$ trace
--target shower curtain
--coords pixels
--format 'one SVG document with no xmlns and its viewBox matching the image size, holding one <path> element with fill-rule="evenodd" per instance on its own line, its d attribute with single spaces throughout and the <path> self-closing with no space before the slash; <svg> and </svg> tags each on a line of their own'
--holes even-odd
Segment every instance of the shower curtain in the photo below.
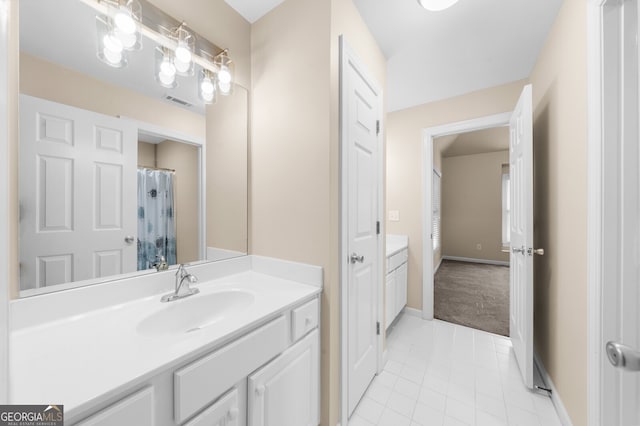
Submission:
<svg viewBox="0 0 640 426">
<path fill-rule="evenodd" d="M 138 270 L 150 269 L 163 255 L 168 265 L 177 264 L 175 212 L 174 203 L 174 172 L 162 170 L 143 168 L 138 168 Z"/>
</svg>

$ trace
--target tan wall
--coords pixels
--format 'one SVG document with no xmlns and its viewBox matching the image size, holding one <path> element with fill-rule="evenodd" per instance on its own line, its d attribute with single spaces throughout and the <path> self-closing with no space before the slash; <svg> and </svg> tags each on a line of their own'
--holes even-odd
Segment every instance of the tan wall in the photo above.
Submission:
<svg viewBox="0 0 640 426">
<path fill-rule="evenodd" d="M 530 77 L 533 86 L 534 120 L 534 198 L 535 246 L 545 248 L 545 256 L 535 258 L 535 347 L 552 379 L 574 425 L 587 425 L 587 327 L 588 323 L 587 258 L 587 42 L 587 3 L 581 0 L 565 0 Z"/>
<path fill-rule="evenodd" d="M 207 127 L 207 158 L 206 162 L 207 174 L 207 246 L 244 253 L 248 253 L 248 125 L 248 91 L 236 88 L 232 96 L 219 98 L 217 103 L 207 108 L 207 123 L 217 123 Z"/>
<path fill-rule="evenodd" d="M 139 167 L 148 167 L 152 168 L 157 167 L 156 156 L 156 144 L 148 143 L 138 141 L 138 159 L 137 163 Z"/>
<path fill-rule="evenodd" d="M 322 297 L 321 416 L 323 425 L 335 425 L 339 420 L 339 280 L 338 271 L 339 227 L 339 180 L 338 35 L 344 33 L 352 47 L 370 67 L 372 73 L 384 88 L 385 70 L 384 59 L 350 0 L 334 0 L 328 3 L 309 0 L 287 0 L 252 26 L 252 118 L 250 248 L 251 253 L 272 256 L 319 265 L 324 268 L 324 289 Z"/>
<path fill-rule="evenodd" d="M 330 17 L 330 2 L 310 0 L 287 0 L 252 25 L 251 164 L 250 253 L 315 264 L 324 267 L 324 291 L 322 295 L 321 378 L 321 418 L 324 425 L 335 425 L 337 420 L 337 352 L 335 292 L 337 288 L 335 265 L 332 255 L 335 251 L 335 239 L 331 234 L 337 232 L 331 209 L 332 185 L 336 185 L 331 166 L 329 43 Z"/>
<path fill-rule="evenodd" d="M 423 147 L 422 132 L 425 128 L 506 112 L 512 111 L 526 82 L 519 81 L 467 94 L 462 96 L 418 106 L 388 114 L 387 141 L 387 210 L 400 210 L 400 222 L 387 222 L 387 232 L 393 234 L 404 234 L 409 236 L 409 266 L 408 305 L 413 308 L 422 309 L 422 214 L 423 192 L 421 181 L 422 177 L 422 151 Z"/>
<path fill-rule="evenodd" d="M 174 191 L 176 214 L 176 227 L 177 263 L 186 263 L 200 260 L 199 249 L 199 221 L 197 203 L 199 196 L 199 171 L 198 167 L 199 157 L 199 147 L 183 143 L 171 141 L 164 141 L 156 146 L 156 167 L 175 170 Z"/>
<path fill-rule="evenodd" d="M 501 253 L 502 239 L 502 164 L 509 164 L 509 151 L 502 151 L 481 154 L 445 157 L 442 162 L 442 251 L 444 256 L 450 256 L 499 261 L 509 261 L 509 253 Z M 476 244 L 481 244 L 481 250 L 477 249 Z"/>
</svg>

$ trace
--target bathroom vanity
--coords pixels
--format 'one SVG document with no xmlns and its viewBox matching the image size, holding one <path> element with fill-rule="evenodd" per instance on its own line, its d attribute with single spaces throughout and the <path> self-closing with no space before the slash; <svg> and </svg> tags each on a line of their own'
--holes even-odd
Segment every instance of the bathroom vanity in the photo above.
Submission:
<svg viewBox="0 0 640 426">
<path fill-rule="evenodd" d="M 386 237 L 386 271 L 387 271 L 385 283 L 386 304 L 385 315 L 385 329 L 388 329 L 391 324 L 406 305 L 407 303 L 408 269 L 408 236 L 402 235 L 388 235 Z"/>
<path fill-rule="evenodd" d="M 13 301 L 10 306 L 12 318 L 10 396 L 12 404 L 35 403 L 64 405 L 65 425 L 221 425 L 284 426 L 315 425 L 319 423 L 320 295 L 322 288 L 322 270 L 318 267 L 253 256 L 212 263 L 190 266 L 188 271 L 197 276 L 200 293 L 176 301 L 161 303 L 161 296 L 172 291 L 174 270 L 127 279 L 107 285 L 98 285 Z"/>
</svg>

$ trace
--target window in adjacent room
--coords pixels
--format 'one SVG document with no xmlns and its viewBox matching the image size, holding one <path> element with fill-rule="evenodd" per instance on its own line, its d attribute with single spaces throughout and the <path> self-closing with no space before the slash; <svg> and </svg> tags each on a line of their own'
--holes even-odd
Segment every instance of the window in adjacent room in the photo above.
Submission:
<svg viewBox="0 0 640 426">
<path fill-rule="evenodd" d="M 440 242 L 441 236 L 441 176 L 439 172 L 434 169 L 432 183 L 433 187 L 432 192 L 432 229 L 433 251 L 440 249 L 441 240 Z"/>
<path fill-rule="evenodd" d="M 510 179 L 509 164 L 503 164 L 502 167 L 502 233 L 502 246 L 507 248 L 510 244 L 510 213 L 511 209 L 510 190 Z"/>
</svg>

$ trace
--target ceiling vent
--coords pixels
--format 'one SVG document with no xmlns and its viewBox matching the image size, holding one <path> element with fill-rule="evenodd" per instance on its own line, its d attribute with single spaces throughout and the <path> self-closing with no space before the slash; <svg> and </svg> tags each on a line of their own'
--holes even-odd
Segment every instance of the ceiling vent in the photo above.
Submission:
<svg viewBox="0 0 640 426">
<path fill-rule="evenodd" d="M 173 102 L 185 107 L 191 107 L 194 105 L 190 103 L 181 99 L 174 97 L 170 95 L 165 95 L 165 99 Z"/>
</svg>

